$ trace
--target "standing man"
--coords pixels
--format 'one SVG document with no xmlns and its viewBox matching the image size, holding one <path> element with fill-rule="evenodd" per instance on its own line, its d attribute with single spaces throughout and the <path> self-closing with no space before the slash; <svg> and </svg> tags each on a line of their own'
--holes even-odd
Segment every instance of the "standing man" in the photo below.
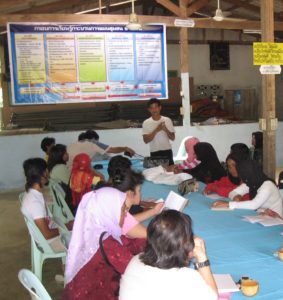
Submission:
<svg viewBox="0 0 283 300">
<path fill-rule="evenodd" d="M 169 165 L 174 164 L 173 158 L 173 154 L 170 142 L 170 140 L 174 141 L 175 137 L 175 131 L 171 119 L 160 114 L 162 108 L 161 103 L 158 99 L 154 98 L 149 100 L 147 104 L 147 108 L 151 115 L 151 117 L 145 120 L 142 125 L 143 131 L 143 139 L 145 143 L 150 145 L 150 157 L 161 156 L 169 159 Z"/>
</svg>

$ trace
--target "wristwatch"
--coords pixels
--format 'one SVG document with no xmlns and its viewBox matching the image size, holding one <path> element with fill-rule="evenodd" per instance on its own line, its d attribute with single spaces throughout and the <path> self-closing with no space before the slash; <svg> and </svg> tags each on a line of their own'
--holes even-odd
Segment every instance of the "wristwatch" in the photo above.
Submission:
<svg viewBox="0 0 283 300">
<path fill-rule="evenodd" d="M 198 262 L 194 263 L 194 266 L 197 271 L 200 267 L 201 268 L 205 267 L 210 266 L 210 262 L 207 258 L 207 260 L 203 262 Z"/>
</svg>

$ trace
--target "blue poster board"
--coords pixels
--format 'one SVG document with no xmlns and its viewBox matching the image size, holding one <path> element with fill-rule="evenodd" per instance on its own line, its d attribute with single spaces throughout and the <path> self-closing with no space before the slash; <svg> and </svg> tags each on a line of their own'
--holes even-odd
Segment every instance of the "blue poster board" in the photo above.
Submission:
<svg viewBox="0 0 283 300">
<path fill-rule="evenodd" d="M 168 99 L 167 80 L 166 43 L 166 35 L 165 26 L 161 24 L 153 24 L 148 31 L 129 31 L 124 24 L 81 24 L 35 23 L 8 23 L 9 48 L 12 88 L 12 104 L 18 105 L 90 102 L 104 102 L 130 100 L 146 100 L 151 98 Z"/>
</svg>

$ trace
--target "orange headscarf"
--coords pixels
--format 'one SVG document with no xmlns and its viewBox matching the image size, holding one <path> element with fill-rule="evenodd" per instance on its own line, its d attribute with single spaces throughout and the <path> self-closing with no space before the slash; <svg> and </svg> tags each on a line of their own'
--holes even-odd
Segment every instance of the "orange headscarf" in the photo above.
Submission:
<svg viewBox="0 0 283 300">
<path fill-rule="evenodd" d="M 92 173 L 91 166 L 91 161 L 89 156 L 85 153 L 81 153 L 81 154 L 76 155 L 73 161 L 71 176 L 70 183 L 70 187 L 72 191 L 72 197 L 73 205 L 76 207 L 79 203 L 80 202 L 83 195 L 91 190 L 92 183 L 94 174 Z"/>
</svg>

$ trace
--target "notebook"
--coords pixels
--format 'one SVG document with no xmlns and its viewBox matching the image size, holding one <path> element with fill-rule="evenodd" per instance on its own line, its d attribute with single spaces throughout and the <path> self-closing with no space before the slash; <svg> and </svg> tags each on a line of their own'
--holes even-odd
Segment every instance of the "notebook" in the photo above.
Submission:
<svg viewBox="0 0 283 300">
<path fill-rule="evenodd" d="M 239 289 L 230 274 L 213 274 L 218 290 L 219 294 L 228 293 L 239 291 Z"/>
<path fill-rule="evenodd" d="M 170 191 L 170 192 L 167 197 L 165 201 L 165 204 L 164 209 L 171 209 L 179 211 L 183 211 L 183 210 L 186 206 L 188 203 L 188 199 L 185 198 L 181 196 L 173 191 Z"/>
</svg>

